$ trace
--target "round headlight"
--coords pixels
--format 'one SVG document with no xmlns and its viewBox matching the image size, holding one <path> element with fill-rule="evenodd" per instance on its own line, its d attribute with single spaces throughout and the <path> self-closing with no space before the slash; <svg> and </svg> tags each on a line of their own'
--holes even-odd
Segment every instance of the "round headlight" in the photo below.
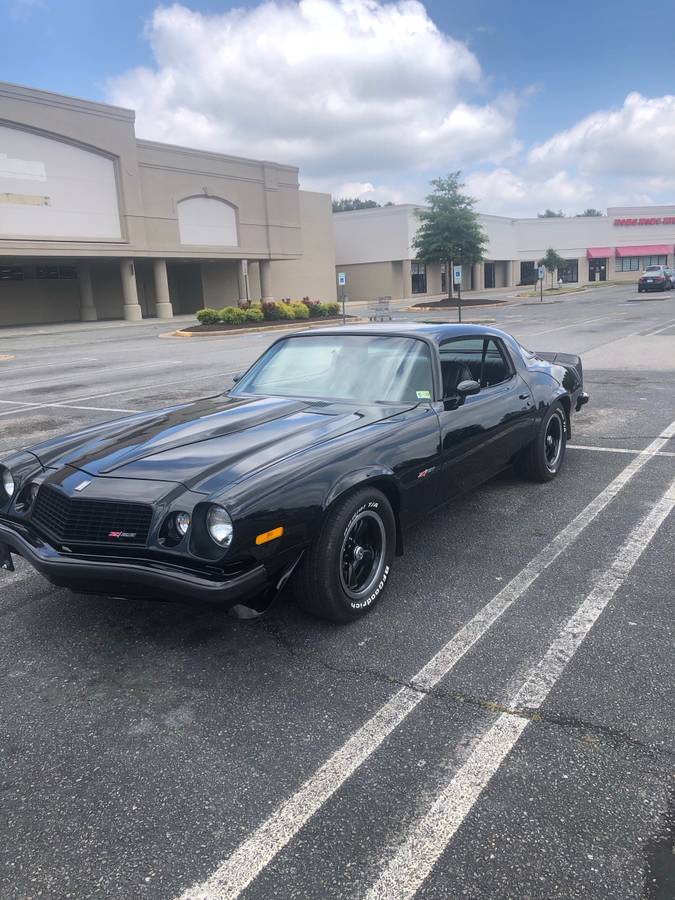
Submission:
<svg viewBox="0 0 675 900">
<path fill-rule="evenodd" d="M 182 536 L 186 536 L 191 524 L 191 516 L 185 512 L 177 512 L 174 518 L 174 524 L 177 532 Z"/>
<path fill-rule="evenodd" d="M 206 520 L 207 529 L 211 538 L 220 546 L 226 548 L 231 544 L 233 537 L 233 526 L 231 518 L 225 509 L 220 506 L 214 505 L 209 508 L 207 513 Z"/>
<path fill-rule="evenodd" d="M 2 470 L 2 483 L 4 490 L 10 499 L 14 494 L 15 488 L 15 483 L 11 473 L 8 468 L 7 470 L 6 468 Z"/>
</svg>

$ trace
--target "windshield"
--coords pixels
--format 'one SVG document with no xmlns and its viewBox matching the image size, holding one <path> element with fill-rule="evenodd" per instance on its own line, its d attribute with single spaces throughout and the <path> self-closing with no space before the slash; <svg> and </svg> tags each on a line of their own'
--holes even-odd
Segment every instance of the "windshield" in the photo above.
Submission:
<svg viewBox="0 0 675 900">
<path fill-rule="evenodd" d="M 273 345 L 231 391 L 233 395 L 246 394 L 357 400 L 361 402 L 416 402 L 433 398 L 431 358 L 427 345 L 419 339 L 382 335 L 325 334 L 288 338 Z"/>
<path fill-rule="evenodd" d="M 660 265 L 653 265 L 646 267 L 646 272 L 661 272 L 663 267 Z"/>
</svg>

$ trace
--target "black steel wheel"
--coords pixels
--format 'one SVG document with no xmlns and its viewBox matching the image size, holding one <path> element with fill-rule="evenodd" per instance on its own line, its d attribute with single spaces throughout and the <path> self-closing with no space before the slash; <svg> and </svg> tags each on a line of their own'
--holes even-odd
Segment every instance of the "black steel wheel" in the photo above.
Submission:
<svg viewBox="0 0 675 900">
<path fill-rule="evenodd" d="M 560 402 L 555 402 L 548 410 L 540 426 L 537 436 L 522 452 L 515 461 L 518 472 L 524 477 L 534 481 L 545 482 L 552 480 L 559 472 L 563 462 L 566 448 L 567 432 L 567 426 L 565 410 Z"/>
<path fill-rule="evenodd" d="M 294 590 L 297 602 L 306 611 L 318 617 L 340 623 L 352 621 L 364 615 L 380 601 L 388 583 L 395 549 L 396 525 L 392 507 L 385 495 L 375 488 L 364 487 L 348 494 L 334 503 L 325 516 L 321 529 L 306 554 L 294 579 Z"/>
</svg>

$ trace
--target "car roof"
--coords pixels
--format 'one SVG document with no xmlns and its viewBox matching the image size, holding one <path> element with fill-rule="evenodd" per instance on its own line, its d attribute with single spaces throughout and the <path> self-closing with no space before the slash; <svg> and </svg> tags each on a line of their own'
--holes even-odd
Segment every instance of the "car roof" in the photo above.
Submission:
<svg viewBox="0 0 675 900">
<path fill-rule="evenodd" d="M 337 326 L 307 330 L 296 332 L 293 336 L 302 336 L 328 334 L 380 335 L 401 336 L 418 336 L 438 343 L 449 338 L 487 334 L 499 337 L 509 337 L 506 333 L 489 325 L 456 323 L 427 323 L 405 322 L 391 322 L 385 323 Z"/>
</svg>

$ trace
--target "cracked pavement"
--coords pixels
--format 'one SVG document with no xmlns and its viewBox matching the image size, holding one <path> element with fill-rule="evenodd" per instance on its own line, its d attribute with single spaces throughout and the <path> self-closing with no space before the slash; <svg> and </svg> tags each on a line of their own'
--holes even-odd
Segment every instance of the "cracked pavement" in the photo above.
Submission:
<svg viewBox="0 0 675 900">
<path fill-rule="evenodd" d="M 421 701 L 290 839 L 241 893 L 244 898 L 362 898 L 450 777 L 461 771 L 496 720 L 506 713 L 527 725 L 418 889 L 419 898 L 598 898 L 670 900 L 675 896 L 675 616 L 675 512 L 667 517 L 539 708 L 513 706 L 512 699 L 581 602 L 604 578 L 619 549 L 675 476 L 675 456 L 655 456 L 431 689 L 415 680 L 421 668 L 636 457 L 597 449 L 569 449 L 561 477 L 548 486 L 525 484 L 509 471 L 424 522 L 407 542 L 405 557 L 396 560 L 388 599 L 363 621 L 342 628 L 313 620 L 298 611 L 288 588 L 260 620 L 235 621 L 217 609 L 78 596 L 49 586 L 19 561 L 16 573 L 0 573 L 0 805 L 0 898 L 173 898 L 209 875 L 401 689 L 415 692 Z M 157 340 L 161 328 L 150 321 L 133 328 L 0 336 L 2 397 L 0 452 L 115 416 L 110 408 L 141 409 L 224 389 L 238 372 L 268 344 L 269 334 L 194 341 Z M 535 349 L 581 352 L 591 403 L 575 418 L 573 445 L 640 452 L 675 419 L 675 291 L 657 302 L 638 303 L 630 286 L 574 294 L 544 308 L 516 302 L 498 310 L 498 324 Z M 67 399 L 88 395 L 85 410 Z"/>
</svg>

